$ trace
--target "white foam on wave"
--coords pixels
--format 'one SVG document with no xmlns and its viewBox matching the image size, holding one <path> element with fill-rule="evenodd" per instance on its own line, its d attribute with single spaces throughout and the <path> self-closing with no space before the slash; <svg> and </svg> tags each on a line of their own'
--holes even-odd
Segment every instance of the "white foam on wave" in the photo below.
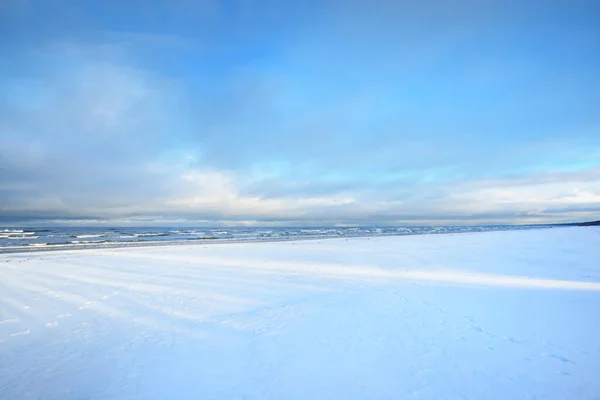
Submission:
<svg viewBox="0 0 600 400">
<path fill-rule="evenodd" d="M 204 231 L 190 230 L 175 230 L 173 231 L 169 231 L 169 233 L 179 235 L 202 235 L 206 233 Z"/>
<path fill-rule="evenodd" d="M 227 231 L 211 231 L 212 234 L 219 235 L 228 235 L 231 234 Z"/>
<path fill-rule="evenodd" d="M 107 236 L 104 234 L 83 234 L 81 235 L 73 235 L 70 237 L 79 238 L 94 238 Z"/>
<path fill-rule="evenodd" d="M 26 240 L 35 239 L 39 238 L 39 236 L 7 236 L 3 238 L 14 240 Z"/>
<path fill-rule="evenodd" d="M 109 241 L 103 240 L 84 240 L 82 241 L 73 241 L 70 243 L 75 244 L 83 244 L 100 243 L 109 243 Z"/>
<path fill-rule="evenodd" d="M 19 238 L 25 236 L 31 236 L 35 234 L 35 232 L 31 231 L 27 231 L 27 232 L 20 230 L 8 230 L 4 229 L 6 230 L 0 231 L 1 233 L 0 238 L 8 238 L 17 237 Z"/>
</svg>

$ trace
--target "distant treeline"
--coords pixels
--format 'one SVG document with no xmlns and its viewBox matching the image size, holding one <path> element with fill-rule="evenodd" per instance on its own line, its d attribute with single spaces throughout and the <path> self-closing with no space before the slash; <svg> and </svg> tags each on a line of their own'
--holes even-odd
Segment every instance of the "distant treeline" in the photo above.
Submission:
<svg viewBox="0 0 600 400">
<path fill-rule="evenodd" d="M 577 223 L 573 225 L 580 226 L 596 226 L 600 225 L 600 220 L 598 221 L 587 222 Z"/>
<path fill-rule="evenodd" d="M 554 224 L 556 226 L 600 226 L 600 219 L 599 221 L 581 222 L 570 223 Z"/>
</svg>

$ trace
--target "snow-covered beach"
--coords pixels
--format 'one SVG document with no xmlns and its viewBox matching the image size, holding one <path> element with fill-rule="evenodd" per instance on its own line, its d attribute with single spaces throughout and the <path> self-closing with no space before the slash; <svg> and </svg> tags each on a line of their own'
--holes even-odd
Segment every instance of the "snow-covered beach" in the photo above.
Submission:
<svg viewBox="0 0 600 400">
<path fill-rule="evenodd" d="M 394 237 L 353 238 L 271 243 L 241 243 L 6 254 L 0 256 L 0 399 L 503 399 L 595 399 L 600 398 L 600 227 L 572 227 L 537 230 Z"/>
</svg>

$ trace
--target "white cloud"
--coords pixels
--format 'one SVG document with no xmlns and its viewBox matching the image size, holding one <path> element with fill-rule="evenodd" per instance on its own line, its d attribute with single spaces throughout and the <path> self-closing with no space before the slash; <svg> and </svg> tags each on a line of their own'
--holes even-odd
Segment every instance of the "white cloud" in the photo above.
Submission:
<svg viewBox="0 0 600 400">
<path fill-rule="evenodd" d="M 167 200 L 165 205 L 184 213 L 204 213 L 218 215 L 226 218 L 230 217 L 249 216 L 255 218 L 297 218 L 304 214 L 313 212 L 322 207 L 331 208 L 350 205 L 356 201 L 351 197 L 337 195 L 316 197 L 312 196 L 273 199 L 254 196 L 243 195 L 236 178 L 233 174 L 219 171 L 211 170 L 207 171 L 188 171 L 181 175 L 183 196 Z"/>
</svg>

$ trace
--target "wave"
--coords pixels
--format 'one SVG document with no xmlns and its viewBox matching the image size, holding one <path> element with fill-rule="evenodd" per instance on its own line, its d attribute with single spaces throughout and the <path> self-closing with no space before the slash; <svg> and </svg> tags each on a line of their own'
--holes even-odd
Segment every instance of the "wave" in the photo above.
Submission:
<svg viewBox="0 0 600 400">
<path fill-rule="evenodd" d="M 29 243 L 28 246 L 33 247 L 53 246 L 66 246 L 71 244 L 71 242 L 59 242 L 55 243 Z"/>
<path fill-rule="evenodd" d="M 88 244 L 97 243 L 95 244 L 102 243 L 113 243 L 113 241 L 103 240 L 84 240 L 82 241 L 72 241 L 69 243 L 76 244 Z"/>
<path fill-rule="evenodd" d="M 94 244 L 98 244 L 119 243 L 115 241 L 103 240 L 85 240 L 83 241 L 67 241 L 63 242 L 41 243 L 30 243 L 27 245 L 33 247 L 52 246 L 70 246 L 79 245 Z"/>
<path fill-rule="evenodd" d="M 161 236 L 168 236 L 171 234 L 167 233 L 141 233 L 137 234 L 133 234 L 137 237 L 144 237 Z"/>
<path fill-rule="evenodd" d="M 84 234 L 80 235 L 72 235 L 69 237 L 76 238 L 90 238 L 103 237 L 107 235 L 105 234 Z"/>
<path fill-rule="evenodd" d="M 282 235 L 282 234 L 274 232 L 263 232 L 265 233 L 261 233 L 257 236 L 262 237 L 278 237 Z"/>
<path fill-rule="evenodd" d="M 302 229 L 299 231 L 303 234 L 307 234 L 314 235 L 320 234 L 327 233 L 334 230 L 326 229 Z"/>
<path fill-rule="evenodd" d="M 179 235 L 201 235 L 206 233 L 204 231 L 190 230 L 175 230 L 173 231 L 169 231 L 169 233 Z"/>
<path fill-rule="evenodd" d="M 218 231 L 211 231 L 210 230 L 211 234 L 218 235 L 231 235 L 231 233 L 227 231 L 220 230 Z"/>
<path fill-rule="evenodd" d="M 4 238 L 12 240 L 27 240 L 36 239 L 40 237 L 38 236 L 6 236 L 4 237 L 0 237 L 0 238 Z"/>
<path fill-rule="evenodd" d="M 0 234 L 1 233 L 4 235 L 32 235 L 36 233 L 35 231 L 27 230 L 17 230 L 3 229 L 5 230 L 0 230 Z"/>
</svg>

